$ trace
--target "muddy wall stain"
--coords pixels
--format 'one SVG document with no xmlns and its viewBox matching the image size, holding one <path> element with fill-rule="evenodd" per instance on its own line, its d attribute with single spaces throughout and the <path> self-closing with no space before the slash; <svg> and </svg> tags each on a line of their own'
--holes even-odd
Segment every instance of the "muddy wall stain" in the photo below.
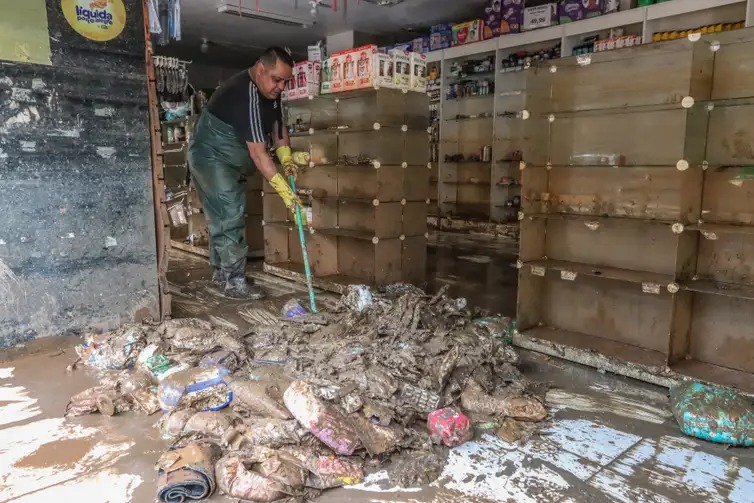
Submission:
<svg viewBox="0 0 754 503">
<path fill-rule="evenodd" d="M 142 7 L 140 0 L 125 0 L 127 25 L 119 38 L 103 43 L 88 40 L 74 31 L 62 16 L 59 0 L 46 0 L 52 65 L 6 63 L 0 66 L 0 194 L 0 306 L 0 349 L 41 336 L 81 333 L 94 325 L 102 330 L 132 319 L 133 314 L 147 309 L 157 316 L 157 281 L 146 80 Z"/>
</svg>

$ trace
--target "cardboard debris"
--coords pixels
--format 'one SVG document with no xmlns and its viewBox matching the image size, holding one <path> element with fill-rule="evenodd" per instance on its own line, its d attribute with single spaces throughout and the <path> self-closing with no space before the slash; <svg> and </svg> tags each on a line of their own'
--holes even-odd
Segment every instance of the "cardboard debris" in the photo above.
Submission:
<svg viewBox="0 0 754 503">
<path fill-rule="evenodd" d="M 157 424 L 163 436 L 175 442 L 158 468 L 162 484 L 172 471 L 170 463 L 187 468 L 182 473 L 212 493 L 215 474 L 219 489 L 232 497 L 255 501 L 274 501 L 293 497 L 305 500 L 328 488 L 359 483 L 364 477 L 364 457 L 370 456 L 381 465 L 395 456 L 397 479 L 406 484 L 429 484 L 442 471 L 447 447 L 434 447 L 432 441 L 453 447 L 471 439 L 477 422 L 509 442 L 532 434 L 547 414 L 540 384 L 529 381 L 518 369 L 519 356 L 507 337 L 516 327 L 510 320 L 474 310 L 462 299 L 448 298 L 445 287 L 431 297 L 412 285 L 396 284 L 379 293 L 354 285 L 339 302 L 332 302 L 316 314 L 298 314 L 294 320 L 276 316 L 269 310 L 248 309 L 241 315 L 253 325 L 243 336 L 221 322 L 218 327 L 199 319 L 172 319 L 157 325 L 127 325 L 110 333 L 88 337 L 78 351 L 83 361 L 99 372 L 100 385 L 72 397 L 66 416 L 95 413 L 98 406 L 117 414 L 127 404 L 148 414 L 168 409 Z M 209 474 L 174 459 L 176 449 L 198 444 L 202 453 L 220 458 Z M 171 494 L 161 486 L 161 496 Z"/>
</svg>

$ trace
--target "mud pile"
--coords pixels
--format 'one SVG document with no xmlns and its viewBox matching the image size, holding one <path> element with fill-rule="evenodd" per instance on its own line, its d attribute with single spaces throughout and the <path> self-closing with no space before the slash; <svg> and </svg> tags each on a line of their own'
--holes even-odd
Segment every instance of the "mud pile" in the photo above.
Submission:
<svg viewBox="0 0 754 503">
<path fill-rule="evenodd" d="M 428 484 L 441 473 L 444 451 L 486 431 L 513 443 L 532 434 L 547 416 L 543 398 L 547 387 L 530 381 L 518 370 L 519 356 L 509 342 L 515 327 L 507 318 L 482 316 L 462 299 L 449 298 L 443 289 L 433 297 L 412 286 L 399 284 L 375 294 L 362 286 L 350 286 L 347 294 L 320 312 L 308 314 L 287 304 L 282 316 L 268 311 L 255 313 L 251 330 L 243 335 L 200 319 L 173 319 L 158 325 L 127 325 L 107 334 L 89 336 L 77 350 L 81 363 L 99 370 L 100 384 L 73 396 L 66 413 L 71 416 L 98 412 L 114 416 L 134 409 L 150 415 L 163 411 L 157 427 L 173 443 L 157 464 L 159 497 L 163 502 L 208 496 L 217 488 L 230 496 L 251 501 L 307 500 L 323 489 L 359 483 L 368 469 L 382 467 L 395 455 L 399 482 Z"/>
</svg>

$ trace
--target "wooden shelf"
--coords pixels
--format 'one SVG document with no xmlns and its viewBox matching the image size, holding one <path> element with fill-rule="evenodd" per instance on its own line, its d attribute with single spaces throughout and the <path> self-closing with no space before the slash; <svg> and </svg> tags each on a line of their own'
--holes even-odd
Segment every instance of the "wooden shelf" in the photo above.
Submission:
<svg viewBox="0 0 754 503">
<path fill-rule="evenodd" d="M 754 393 L 754 380 L 749 373 L 712 364 L 691 359 L 686 359 L 670 365 L 670 368 L 677 373 L 700 380 L 713 383 L 719 383 L 736 388 L 747 393 Z"/>
<path fill-rule="evenodd" d="M 446 76 L 445 79 L 447 81 L 459 81 L 476 78 L 495 75 L 495 70 L 491 71 L 479 72 L 455 76 Z"/>
<path fill-rule="evenodd" d="M 446 98 L 444 102 L 461 102 L 471 100 L 484 99 L 488 98 L 492 98 L 496 95 L 493 93 L 485 95 L 476 95 L 466 96 L 454 98 Z"/>
<path fill-rule="evenodd" d="M 464 122 L 480 120 L 490 120 L 494 118 L 494 115 L 489 115 L 491 116 L 470 117 L 452 118 L 448 118 L 444 120 L 447 122 Z"/>
<path fill-rule="evenodd" d="M 492 161 L 483 161 L 469 160 L 449 161 L 445 160 L 447 161 L 441 161 L 447 164 L 480 164 L 482 165 L 487 164 L 491 164 Z"/>
<path fill-rule="evenodd" d="M 268 227 L 288 229 L 292 229 L 296 228 L 296 224 L 294 222 L 284 221 L 286 222 L 278 221 L 268 222 L 264 221 L 263 227 Z"/>
<path fill-rule="evenodd" d="M 541 260 L 527 261 L 522 264 L 526 267 L 534 268 L 538 267 L 561 272 L 561 276 L 571 273 L 576 273 L 576 280 L 579 275 L 601 278 L 630 283 L 660 285 L 660 292 L 666 291 L 666 286 L 674 281 L 673 275 L 663 274 L 610 267 L 606 267 L 587 264 L 550 259 L 543 259 Z"/>
<path fill-rule="evenodd" d="M 306 283 L 304 267 L 303 264 L 290 262 L 274 263 L 265 263 L 263 267 L 264 271 L 280 277 L 302 283 Z M 358 279 L 344 275 L 327 275 L 329 276 L 313 277 L 313 285 L 318 288 L 340 294 L 346 293 L 348 284 L 359 284 L 364 282 Z"/>
<path fill-rule="evenodd" d="M 717 223 L 701 223 L 699 224 L 693 224 L 685 226 L 685 230 L 716 234 L 726 234 L 749 235 L 754 236 L 754 224 L 750 225 Z"/>
<path fill-rule="evenodd" d="M 626 361 L 648 367 L 666 368 L 667 357 L 661 353 L 624 343 L 582 333 L 569 331 L 545 326 L 541 326 L 525 330 L 520 334 L 525 337 L 537 339 L 551 343 L 575 348 L 582 351 L 595 352 L 610 358 Z"/>
<path fill-rule="evenodd" d="M 350 238 L 369 241 L 376 239 L 382 240 L 391 238 L 381 238 L 383 239 L 376 238 L 373 232 L 362 231 L 358 230 L 338 228 L 314 228 L 313 232 L 333 236 Z"/>
<path fill-rule="evenodd" d="M 626 216 L 616 216 L 594 215 L 579 214 L 557 213 L 524 213 L 524 218 L 556 220 L 568 221 L 589 222 L 596 221 L 604 223 L 617 222 L 627 222 L 653 224 L 668 226 L 672 226 L 676 222 L 667 220 L 640 218 Z"/>
<path fill-rule="evenodd" d="M 699 279 L 680 283 L 681 288 L 689 291 L 706 294 L 717 295 L 736 298 L 754 300 L 754 285 L 739 284 L 719 282 L 707 279 Z"/>
</svg>

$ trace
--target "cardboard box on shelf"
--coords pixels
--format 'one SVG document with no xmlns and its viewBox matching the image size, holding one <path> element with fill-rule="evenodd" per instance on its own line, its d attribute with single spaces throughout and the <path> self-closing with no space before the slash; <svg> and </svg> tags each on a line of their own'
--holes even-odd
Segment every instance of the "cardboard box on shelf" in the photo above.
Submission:
<svg viewBox="0 0 754 503">
<path fill-rule="evenodd" d="M 378 53 L 373 56 L 373 61 L 374 83 L 375 87 L 397 88 L 394 78 L 394 68 L 395 66 L 393 57 L 390 54 Z"/>
<path fill-rule="evenodd" d="M 452 30 L 452 46 L 455 46 L 482 41 L 484 22 L 478 18 L 477 20 L 470 21 L 453 25 Z"/>
<path fill-rule="evenodd" d="M 317 44 L 318 45 L 311 45 L 307 47 L 308 51 L 308 61 L 315 62 L 322 62 L 325 58 L 326 60 L 323 49 L 321 45 Z"/>
<path fill-rule="evenodd" d="M 578 21 L 588 18 L 602 15 L 605 4 L 605 0 L 561 0 L 558 9 L 558 19 L 561 24 Z"/>
<path fill-rule="evenodd" d="M 368 88 L 374 86 L 373 58 L 378 52 L 377 45 L 367 45 L 338 53 L 342 60 L 343 90 L 352 90 Z"/>
<path fill-rule="evenodd" d="M 487 39 L 509 33 L 517 33 L 521 31 L 521 25 L 523 18 L 524 0 L 488 0 L 484 15 L 484 39 Z"/>
<path fill-rule="evenodd" d="M 286 84 L 282 99 L 287 100 L 293 100 L 311 97 L 320 95 L 320 78 L 321 64 L 317 62 L 304 61 L 295 64 L 292 73 L 292 77 Z"/>
<path fill-rule="evenodd" d="M 421 37 L 415 38 L 412 42 L 412 52 L 421 53 L 425 53 L 429 52 L 429 47 L 430 37 L 426 36 L 427 37 Z"/>
<path fill-rule="evenodd" d="M 343 90 L 342 65 L 342 58 L 337 55 L 333 55 L 325 60 L 323 64 L 322 74 L 321 93 L 324 94 L 328 94 L 341 91 Z"/>
<path fill-rule="evenodd" d="M 423 93 L 427 91 L 427 58 L 425 54 L 415 53 L 411 53 L 410 58 L 410 68 L 411 72 L 409 86 L 409 91 L 423 92 Z"/>
<path fill-rule="evenodd" d="M 548 3 L 538 6 L 525 8 L 523 14 L 523 19 L 522 30 L 526 31 L 541 28 L 552 26 L 558 24 L 558 3 Z"/>
<path fill-rule="evenodd" d="M 431 26 L 430 42 L 429 40 L 430 47 L 430 51 L 442 50 L 451 47 L 452 35 L 452 25 L 447 23 L 435 25 Z"/>
<path fill-rule="evenodd" d="M 397 50 L 392 50 L 389 55 L 393 58 L 394 69 L 393 67 L 393 80 L 396 88 L 401 89 L 408 89 L 410 85 L 411 68 L 411 60 L 409 52 Z"/>
</svg>

